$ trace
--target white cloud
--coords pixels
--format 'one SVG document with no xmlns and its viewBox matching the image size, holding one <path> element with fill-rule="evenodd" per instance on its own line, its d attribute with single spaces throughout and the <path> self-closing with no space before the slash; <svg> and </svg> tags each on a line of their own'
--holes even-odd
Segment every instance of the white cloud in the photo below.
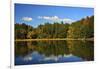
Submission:
<svg viewBox="0 0 100 69">
<path fill-rule="evenodd" d="M 39 19 L 43 19 L 48 20 L 59 22 L 59 21 L 63 21 L 65 23 L 70 23 L 74 22 L 74 20 L 67 18 L 60 18 L 57 16 L 50 16 L 52 17 L 48 16 L 38 16 Z"/>
<path fill-rule="evenodd" d="M 50 16 L 52 17 L 46 16 L 38 16 L 39 19 L 43 19 L 50 20 L 58 20 L 59 19 L 58 16 Z"/>
<path fill-rule="evenodd" d="M 23 22 L 24 21 L 29 21 L 27 22 L 34 20 L 30 17 L 22 17 Z"/>
<path fill-rule="evenodd" d="M 62 19 L 59 20 L 62 21 L 65 23 L 70 23 L 74 22 L 74 20 L 66 18 Z"/>
</svg>

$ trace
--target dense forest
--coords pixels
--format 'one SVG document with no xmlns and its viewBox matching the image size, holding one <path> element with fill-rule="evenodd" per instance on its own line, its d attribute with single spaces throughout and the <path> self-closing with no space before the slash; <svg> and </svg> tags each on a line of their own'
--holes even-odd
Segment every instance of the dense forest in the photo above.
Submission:
<svg viewBox="0 0 100 69">
<path fill-rule="evenodd" d="M 54 22 L 53 24 L 48 22 L 47 22 L 44 24 L 42 24 L 35 28 L 29 25 L 27 25 L 24 23 L 15 23 L 15 39 L 35 39 L 50 38 L 71 38 L 75 39 L 82 38 L 93 38 L 94 36 L 94 16 L 88 17 L 87 15 L 87 17 L 72 23 L 70 24 L 62 22 L 64 21 L 60 22 Z"/>
</svg>

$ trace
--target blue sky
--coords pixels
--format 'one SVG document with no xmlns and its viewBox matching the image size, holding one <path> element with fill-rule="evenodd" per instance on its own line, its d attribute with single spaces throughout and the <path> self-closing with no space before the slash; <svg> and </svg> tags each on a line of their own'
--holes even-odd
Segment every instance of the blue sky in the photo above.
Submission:
<svg viewBox="0 0 100 69">
<path fill-rule="evenodd" d="M 79 20 L 87 16 L 91 16 L 94 15 L 94 10 L 93 8 L 89 8 L 75 7 L 71 7 L 57 6 L 40 5 L 26 4 L 15 4 L 15 23 L 25 23 L 34 27 L 36 27 L 41 24 L 44 24 L 46 22 L 50 22 L 50 23 L 63 21 L 63 22 L 67 23 L 71 23 L 75 21 Z"/>
</svg>

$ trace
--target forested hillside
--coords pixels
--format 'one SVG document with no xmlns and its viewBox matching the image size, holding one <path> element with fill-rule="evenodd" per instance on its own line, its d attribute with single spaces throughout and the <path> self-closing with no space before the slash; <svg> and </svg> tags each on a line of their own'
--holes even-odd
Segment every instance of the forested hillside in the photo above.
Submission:
<svg viewBox="0 0 100 69">
<path fill-rule="evenodd" d="M 67 34 L 68 36 L 66 37 L 71 38 L 90 38 L 94 37 L 94 16 L 90 16 L 92 17 L 88 17 L 79 21 L 77 21 L 73 23 L 69 26 L 69 29 Z"/>
<path fill-rule="evenodd" d="M 80 38 L 93 38 L 94 36 L 94 16 L 90 16 L 92 17 L 87 17 L 75 22 L 74 22 L 70 24 L 61 22 L 57 23 L 59 22 L 50 23 L 48 22 L 42 25 L 42 24 L 35 28 L 29 25 L 27 25 L 24 23 L 15 23 L 15 39 L 35 39 L 50 38 L 71 38 L 75 39 Z"/>
</svg>

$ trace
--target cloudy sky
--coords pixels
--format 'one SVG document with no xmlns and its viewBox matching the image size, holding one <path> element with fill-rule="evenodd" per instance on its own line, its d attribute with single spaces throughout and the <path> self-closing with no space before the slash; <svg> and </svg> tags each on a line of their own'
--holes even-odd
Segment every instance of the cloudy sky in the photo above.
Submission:
<svg viewBox="0 0 100 69">
<path fill-rule="evenodd" d="M 94 13 L 94 9 L 92 8 L 86 8 L 74 7 L 70 7 L 56 6 L 39 5 L 34 5 L 30 4 L 32 5 L 28 4 L 15 4 L 15 23 L 25 23 L 29 25 L 32 25 L 33 27 L 37 27 L 38 25 L 43 24 L 46 22 L 50 22 L 50 23 L 63 21 L 63 22 L 67 23 L 71 23 L 75 21 L 79 20 L 87 16 L 92 16 Z"/>
</svg>

